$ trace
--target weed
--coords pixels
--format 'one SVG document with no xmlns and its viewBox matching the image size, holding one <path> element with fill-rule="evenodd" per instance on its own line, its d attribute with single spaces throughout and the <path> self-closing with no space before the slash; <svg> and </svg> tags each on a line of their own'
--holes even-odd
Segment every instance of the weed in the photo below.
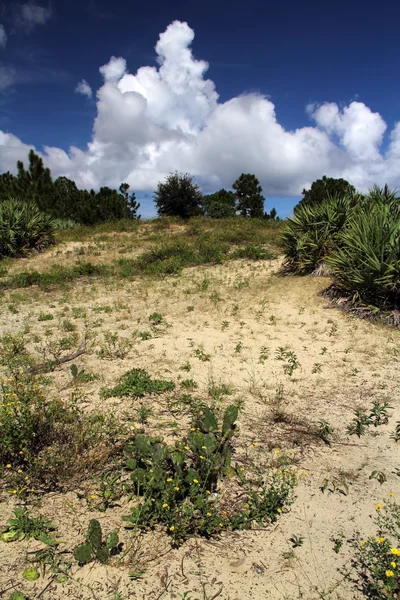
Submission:
<svg viewBox="0 0 400 600">
<path fill-rule="evenodd" d="M 104 399 L 113 396 L 119 396 L 142 397 L 148 394 L 158 394 L 174 390 L 176 385 L 171 381 L 161 380 L 152 380 L 150 376 L 145 370 L 139 369 L 133 369 L 123 374 L 119 384 L 113 388 L 104 388 L 99 392 Z"/>
<path fill-rule="evenodd" d="M 100 348 L 97 352 L 98 356 L 102 359 L 122 359 L 126 357 L 129 353 L 132 347 L 132 343 L 128 339 L 124 338 L 120 338 L 118 332 L 111 332 L 109 331 L 104 333 L 104 341 Z"/>
<path fill-rule="evenodd" d="M 334 544 L 333 549 L 336 554 L 339 554 L 340 550 L 342 549 L 345 538 L 346 537 L 344 533 L 340 532 L 335 536 L 333 536 L 330 538 L 333 543 Z"/>
<path fill-rule="evenodd" d="M 193 389 L 198 388 L 198 386 L 196 382 L 192 379 L 185 379 L 187 380 L 182 380 L 180 384 L 181 386 L 182 387 L 186 389 Z"/>
<path fill-rule="evenodd" d="M 14 517 L 8 520 L 8 525 L 1 531 L 0 540 L 4 542 L 11 542 L 20 539 L 29 539 L 33 538 L 48 545 L 56 545 L 59 543 L 49 536 L 49 533 L 55 530 L 55 529 L 51 521 L 46 521 L 43 516 L 32 517 L 26 508 L 16 508 L 14 511 Z"/>
<path fill-rule="evenodd" d="M 340 477 L 332 476 L 333 477 L 328 477 L 324 479 L 320 487 L 323 494 L 326 491 L 328 491 L 331 493 L 338 493 L 347 496 L 349 491 L 349 485 L 344 477 Z"/>
<path fill-rule="evenodd" d="M 322 364 L 320 363 L 314 363 L 313 367 L 312 368 L 312 374 L 319 373 L 322 371 Z"/>
<path fill-rule="evenodd" d="M 393 438 L 395 442 L 396 442 L 400 441 L 400 421 L 397 421 L 396 424 L 395 431 L 390 436 L 392 440 Z"/>
<path fill-rule="evenodd" d="M 266 346 L 262 346 L 260 352 L 259 358 L 259 362 L 263 364 L 268 358 L 270 353 L 270 351 L 268 347 Z"/>
<path fill-rule="evenodd" d="M 153 413 L 152 409 L 145 406 L 141 404 L 138 409 L 137 412 L 137 418 L 139 423 L 142 424 L 147 424 L 149 419 L 149 418 Z"/>
<path fill-rule="evenodd" d="M 322 420 L 318 424 L 318 429 L 316 435 L 319 438 L 329 445 L 330 445 L 330 439 L 328 439 L 332 436 L 334 429 L 327 421 Z"/>
<path fill-rule="evenodd" d="M 370 481 L 372 479 L 376 479 L 380 484 L 381 485 L 387 481 L 387 478 L 384 472 L 380 471 L 374 470 L 369 477 Z"/>
<path fill-rule="evenodd" d="M 161 324 L 164 320 L 163 316 L 159 313 L 155 312 L 149 316 L 149 322 L 150 322 L 152 326 L 157 326 Z"/>
<path fill-rule="evenodd" d="M 38 321 L 44 321 L 53 320 L 54 318 L 54 316 L 50 313 L 45 313 L 41 312 L 38 317 Z"/>
<path fill-rule="evenodd" d="M 207 362 L 210 361 L 211 357 L 211 355 L 207 353 L 201 348 L 196 348 L 193 352 L 194 356 L 198 358 L 199 360 L 203 362 Z"/>
<path fill-rule="evenodd" d="M 289 539 L 289 540 L 292 544 L 293 549 L 294 548 L 302 546 L 304 542 L 304 537 L 295 535 L 292 535 Z"/>
<path fill-rule="evenodd" d="M 395 502 L 384 499 L 383 503 L 377 504 L 374 522 L 378 530 L 376 537 L 370 537 L 366 540 L 357 541 L 357 539 L 351 543 L 355 551 L 352 562 L 359 577 L 357 584 L 358 589 L 368 598 L 395 600 L 399 599 L 400 588 L 399 565 L 400 549 L 400 506 Z"/>
</svg>

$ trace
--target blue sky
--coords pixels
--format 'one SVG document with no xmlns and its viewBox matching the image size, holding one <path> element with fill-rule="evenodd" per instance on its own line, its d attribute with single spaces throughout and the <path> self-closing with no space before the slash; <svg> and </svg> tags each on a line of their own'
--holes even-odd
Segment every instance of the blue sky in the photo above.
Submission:
<svg viewBox="0 0 400 600">
<path fill-rule="evenodd" d="M 193 172 L 205 191 L 228 186 L 234 173 L 253 172 L 259 177 L 266 194 L 268 209 L 274 204 L 282 215 L 286 214 L 304 186 L 321 175 L 344 176 L 362 190 L 373 183 L 397 185 L 400 168 L 396 123 L 399 116 L 399 4 L 392 1 L 320 3 L 315 1 L 267 3 L 256 0 L 224 2 L 220 1 L 140 3 L 116 0 L 14 2 L 7 0 L 0 4 L 0 130 L 11 135 L 0 141 L 0 170 L 12 169 L 11 160 L 25 156 L 29 145 L 41 152 L 55 175 L 66 174 L 83 186 L 116 185 L 117 179 L 126 180 L 145 198 L 150 195 L 160 177 L 175 169 Z M 156 73 L 161 62 L 167 65 L 161 87 L 143 86 L 143 80 L 121 84 L 121 79 L 148 65 Z M 116 79 L 98 70 L 113 57 L 127 61 Z M 180 61 L 185 50 L 192 52 L 186 78 L 178 91 L 172 80 L 188 66 Z M 173 26 L 157 55 L 154 48 L 160 36 L 173 22 L 187 23 L 188 29 Z M 91 91 L 91 96 L 74 92 L 84 78 Z M 196 60 L 207 61 L 209 70 L 196 68 Z M 151 213 L 151 200 L 143 201 L 144 213 Z M 215 88 L 203 84 L 210 79 Z M 168 121 L 168 113 L 176 115 Z M 71 152 L 71 146 L 81 150 Z"/>
</svg>

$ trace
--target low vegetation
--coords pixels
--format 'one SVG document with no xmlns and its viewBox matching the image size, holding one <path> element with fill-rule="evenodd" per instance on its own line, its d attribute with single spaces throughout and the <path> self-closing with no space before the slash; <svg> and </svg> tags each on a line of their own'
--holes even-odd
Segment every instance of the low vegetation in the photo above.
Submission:
<svg viewBox="0 0 400 600">
<path fill-rule="evenodd" d="M 398 360 L 400 341 L 396 327 L 383 327 L 328 308 L 327 300 L 319 294 L 328 286 L 355 307 L 368 305 L 370 311 L 399 308 L 398 199 L 387 187 L 362 196 L 344 182 L 325 179 L 315 187 L 284 224 L 260 211 L 262 194 L 254 175 L 242 174 L 231 192 L 224 190 L 198 200 L 208 216 L 169 216 L 146 222 L 134 218 L 54 229 L 49 236 L 2 257 L 0 323 L 0 557 L 4 568 L 0 576 L 0 596 L 29 600 L 71 597 L 122 600 L 131 596 L 196 600 L 239 597 L 264 598 L 369 598 L 394 600 L 399 596 L 400 510 L 395 494 L 400 473 L 395 459 L 400 432 Z M 16 210 L 34 206 L 32 197 L 26 204 L 12 201 Z M 41 165 L 32 161 L 32 175 Z"/>
</svg>

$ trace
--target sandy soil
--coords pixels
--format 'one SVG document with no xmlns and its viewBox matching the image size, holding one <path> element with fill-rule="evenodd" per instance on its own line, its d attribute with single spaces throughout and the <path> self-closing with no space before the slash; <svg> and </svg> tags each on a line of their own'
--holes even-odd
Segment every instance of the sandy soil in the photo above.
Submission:
<svg viewBox="0 0 400 600">
<path fill-rule="evenodd" d="M 73 564 L 63 584 L 49 572 L 34 583 L 23 582 L 21 575 L 33 551 L 42 545 L 35 541 L 0 544 L 0 594 L 15 585 L 32 599 L 90 598 L 123 600 L 127 598 L 209 600 L 353 598 L 360 598 L 346 573 L 351 573 L 351 541 L 358 531 L 363 538 L 376 532 L 371 519 L 376 505 L 391 492 L 400 493 L 399 478 L 393 471 L 399 463 L 400 447 L 389 437 L 400 417 L 400 331 L 358 320 L 328 306 L 319 294 L 330 282 L 323 278 L 278 277 L 279 260 L 253 263 L 238 261 L 218 266 L 187 269 L 182 276 L 156 281 L 78 283 L 67 291 L 46 292 L 29 290 L 6 293 L 1 303 L 0 334 L 29 326 L 28 345 L 39 357 L 49 340 L 61 337 L 63 319 L 73 320 L 82 336 L 85 328 L 91 335 L 88 352 L 75 361 L 78 367 L 100 375 L 100 380 L 86 384 L 81 398 L 87 410 L 110 408 L 116 415 L 128 412 L 135 417 L 139 402 L 117 399 L 99 400 L 99 388 L 114 385 L 122 373 L 133 367 L 145 368 L 153 375 L 178 381 L 189 376 L 198 383 L 197 395 L 207 397 L 211 381 L 230 384 L 245 404 L 240 416 L 241 442 L 254 453 L 279 449 L 294 453 L 300 475 L 294 504 L 273 526 L 235 534 L 222 534 L 219 540 L 192 539 L 179 550 L 171 550 L 168 539 L 161 532 L 147 534 L 132 540 L 119 518 L 130 510 L 126 503 L 102 513 L 90 510 L 80 490 L 44 496 L 36 509 L 55 522 L 62 550 L 69 551 L 81 540 L 90 518 L 98 518 L 107 532 L 118 526 L 125 547 L 134 546 L 124 560 L 115 560 L 106 567 L 93 563 L 82 568 Z M 356 408 L 369 408 L 373 400 L 388 401 L 392 407 L 389 424 L 370 431 L 360 439 L 345 432 Z M 163 434 L 174 438 L 173 420 L 184 426 L 186 420 L 170 414 L 166 397 L 144 399 L 144 404 L 153 410 L 148 427 L 162 427 Z M 104 331 L 117 332 L 131 347 L 124 359 L 100 359 L 97 353 L 104 343 Z M 55 370 L 53 388 L 64 398 L 70 393 L 70 365 L 66 364 Z M 290 378 L 275 354 L 281 346 L 295 352 L 299 365 Z M 323 419 L 335 428 L 330 447 L 309 433 Z M 5 492 L 0 496 L 0 525 L 9 518 L 16 501 Z M 320 490 L 324 479 L 334 477 L 348 485 L 348 494 Z M 166 322 L 153 331 L 148 316 L 156 310 Z M 369 476 L 375 470 L 384 472 L 387 480 L 381 485 Z M 304 538 L 303 544 L 294 550 L 289 539 L 293 534 Z M 201 349 L 211 357 L 206 363 L 194 356 L 195 349 Z M 342 536 L 344 541 L 340 553 L 333 552 L 334 540 Z M 134 331 L 152 331 L 151 340 L 141 340 Z M 38 321 L 39 313 L 53 313 L 54 321 Z M 72 316 L 77 306 L 86 311 L 86 316 Z M 189 374 L 180 369 L 188 360 L 192 366 Z M 131 572 L 142 574 L 140 578 L 129 578 Z M 281 390 L 282 400 L 277 404 L 277 390 Z"/>
</svg>

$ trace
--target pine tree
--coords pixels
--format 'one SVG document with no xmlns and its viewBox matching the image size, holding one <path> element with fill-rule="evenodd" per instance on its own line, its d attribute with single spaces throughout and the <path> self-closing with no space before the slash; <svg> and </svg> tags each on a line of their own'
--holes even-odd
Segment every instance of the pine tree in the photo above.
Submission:
<svg viewBox="0 0 400 600">
<path fill-rule="evenodd" d="M 264 199 L 261 193 L 262 189 L 257 178 L 252 174 L 241 174 L 239 178 L 234 183 L 232 187 L 236 191 L 237 209 L 243 217 L 258 218 L 262 218 L 264 215 Z"/>
</svg>

